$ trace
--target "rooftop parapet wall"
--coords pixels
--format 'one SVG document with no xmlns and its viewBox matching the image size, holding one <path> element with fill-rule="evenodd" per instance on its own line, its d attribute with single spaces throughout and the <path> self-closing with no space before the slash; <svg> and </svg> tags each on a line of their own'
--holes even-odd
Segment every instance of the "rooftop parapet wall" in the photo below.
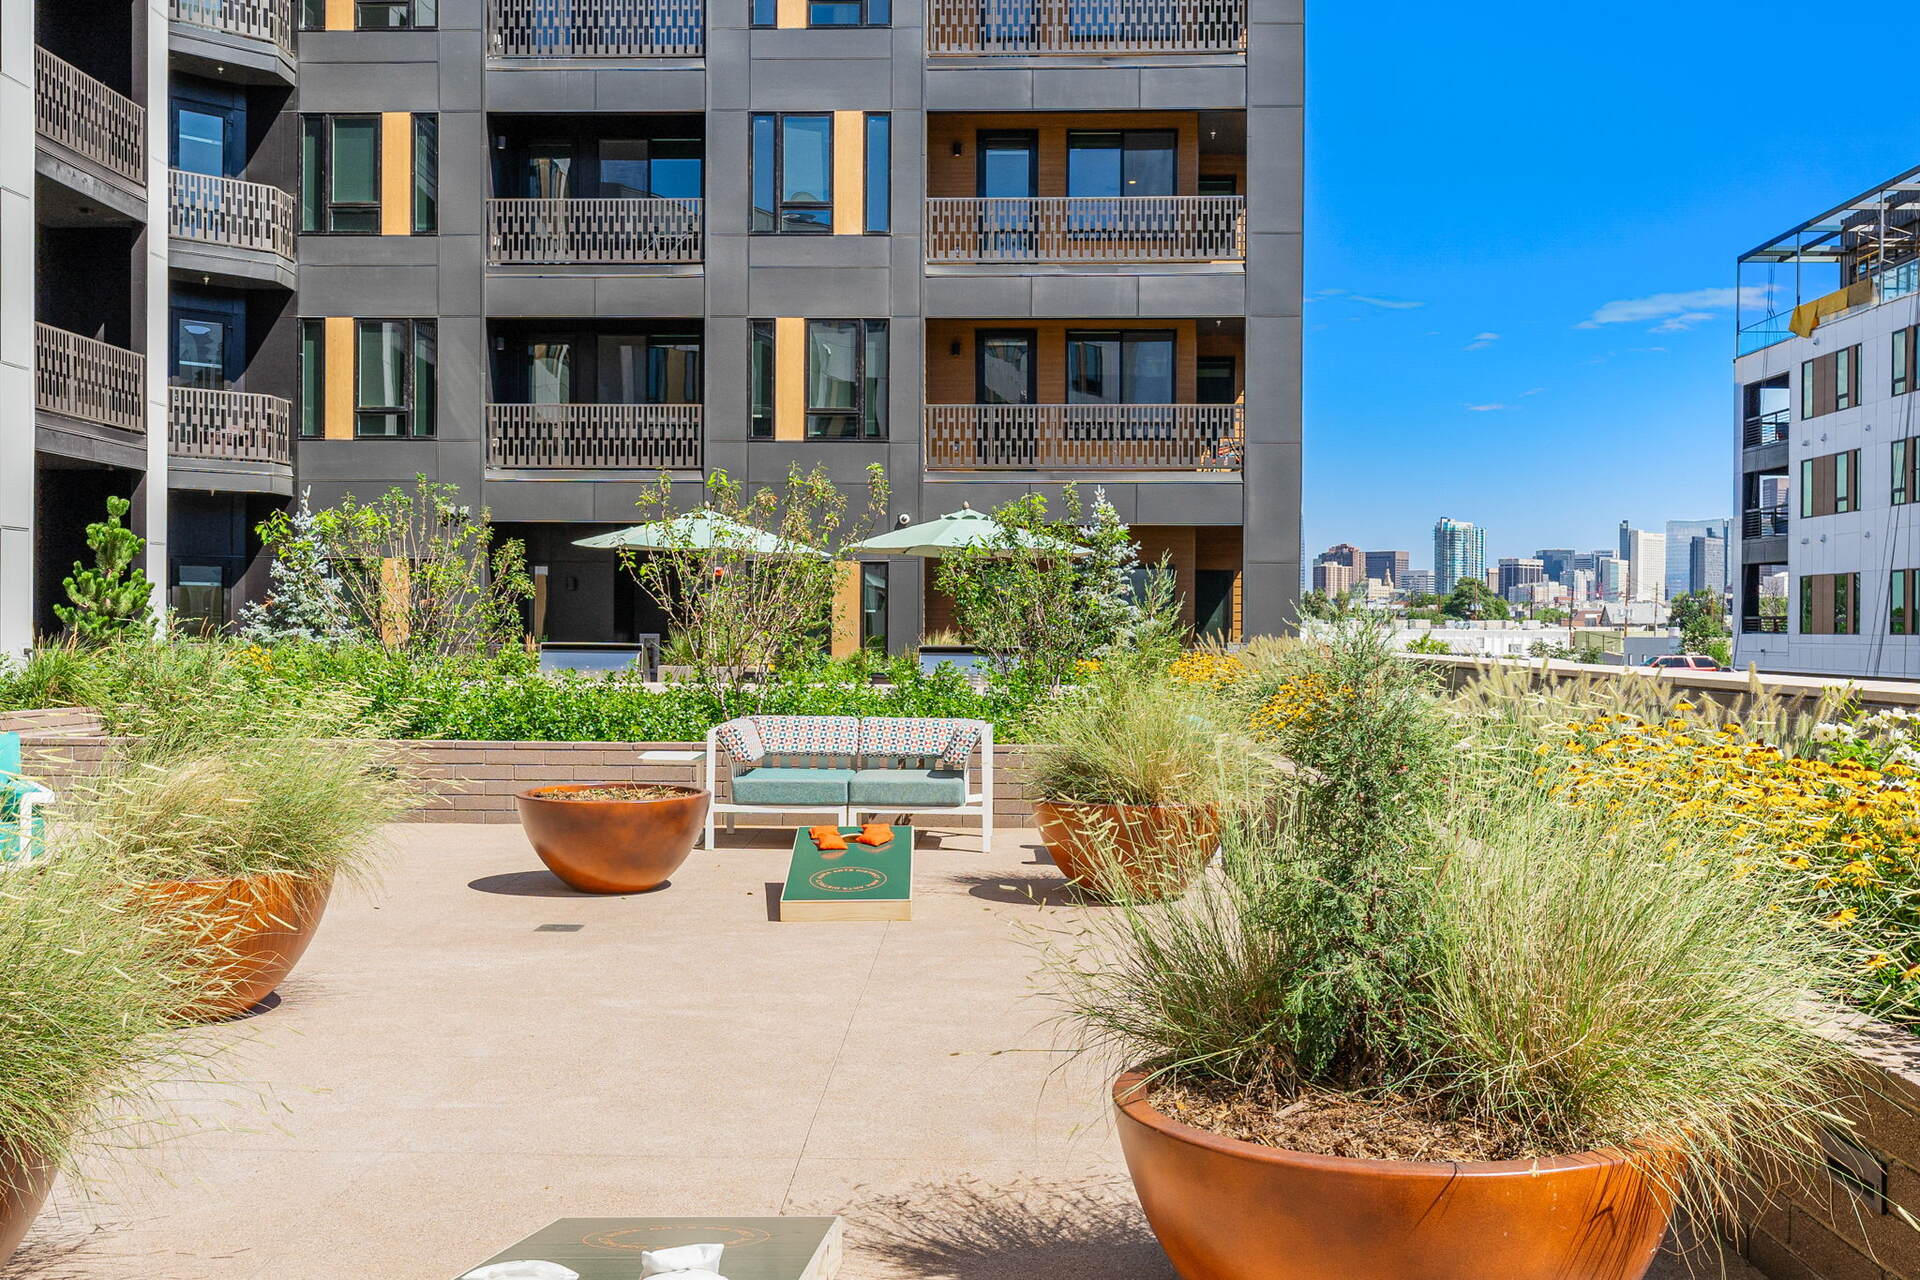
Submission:
<svg viewBox="0 0 1920 1280">
<path fill-rule="evenodd" d="M 1507 674 L 1525 670 L 1533 681 L 1552 687 L 1591 686 L 1609 680 L 1652 681 L 1677 696 L 1698 696 L 1739 711 L 1752 704 L 1758 696 L 1805 703 L 1809 712 L 1822 698 L 1835 693 L 1847 693 L 1859 707 L 1870 710 L 1892 708 L 1920 710 L 1920 681 L 1873 679 L 1745 672 L 1663 671 L 1549 660 L 1507 661 L 1469 656 L 1408 654 L 1410 658 L 1441 672 L 1451 690 L 1463 688 L 1496 668 Z"/>
</svg>

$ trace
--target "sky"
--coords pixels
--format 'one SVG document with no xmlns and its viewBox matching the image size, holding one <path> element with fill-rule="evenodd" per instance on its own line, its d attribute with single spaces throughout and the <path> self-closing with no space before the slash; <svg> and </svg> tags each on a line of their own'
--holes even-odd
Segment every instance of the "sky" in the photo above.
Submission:
<svg viewBox="0 0 1920 1280">
<path fill-rule="evenodd" d="M 1905 5 L 1876 9 L 1872 37 L 1849 43 L 1824 9 L 1759 0 L 1686 0 L 1595 7 L 1481 0 L 1466 6 L 1329 0 L 1308 4 L 1304 540 L 1308 560 L 1335 542 L 1411 551 L 1415 567 L 1431 566 L 1433 521 L 1444 515 L 1485 525 L 1489 560 L 1548 547 L 1612 547 L 1620 519 L 1658 531 L 1666 520 L 1730 515 L 1733 502 L 1732 296 L 1737 255 L 1920 161 L 1920 117 L 1872 64 L 1920 49 L 1920 11 Z"/>
</svg>

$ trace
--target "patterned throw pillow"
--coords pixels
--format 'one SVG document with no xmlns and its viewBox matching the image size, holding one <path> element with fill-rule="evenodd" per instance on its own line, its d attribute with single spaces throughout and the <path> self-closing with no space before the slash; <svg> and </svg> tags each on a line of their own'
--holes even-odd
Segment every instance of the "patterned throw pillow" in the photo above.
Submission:
<svg viewBox="0 0 1920 1280">
<path fill-rule="evenodd" d="M 850 767 L 860 748 L 860 721 L 854 717 L 824 716 L 756 716 L 750 718 L 764 743 L 766 763 L 799 767 Z"/>
<path fill-rule="evenodd" d="M 946 722 L 953 726 L 953 731 L 939 758 L 939 768 L 964 771 L 972 755 L 983 739 L 985 722 L 976 720 L 954 720 Z"/>
<path fill-rule="evenodd" d="M 947 719 L 867 717 L 860 721 L 860 749 L 863 763 L 870 767 L 928 767 L 946 751 L 961 721 Z"/>
<path fill-rule="evenodd" d="M 726 722 L 715 729 L 716 743 L 726 750 L 736 764 L 751 766 L 761 764 L 766 754 L 762 739 L 752 719 L 743 717 Z"/>
</svg>

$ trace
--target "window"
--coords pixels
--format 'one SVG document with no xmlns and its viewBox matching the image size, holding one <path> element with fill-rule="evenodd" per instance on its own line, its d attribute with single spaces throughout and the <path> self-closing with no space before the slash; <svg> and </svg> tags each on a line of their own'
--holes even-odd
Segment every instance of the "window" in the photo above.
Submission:
<svg viewBox="0 0 1920 1280">
<path fill-rule="evenodd" d="M 1232 196 L 1238 194 L 1238 175 L 1229 174 L 1201 174 L 1198 179 L 1197 194 L 1204 196 Z"/>
<path fill-rule="evenodd" d="M 864 230 L 870 234 L 890 232 L 891 133 L 889 113 L 868 113 L 865 118 L 865 151 L 864 174 L 865 191 Z"/>
<path fill-rule="evenodd" d="M 1842 574 L 1804 575 L 1800 580 L 1800 630 L 1802 634 L 1819 635 L 1858 635 L 1859 573 Z"/>
<path fill-rule="evenodd" d="M 751 229 L 756 232 L 830 233 L 832 229 L 832 118 L 830 114 L 757 114 L 752 117 L 752 181 L 753 203 Z"/>
<path fill-rule="evenodd" d="M 890 0 L 808 0 L 808 25 L 814 27 L 887 26 L 890 22 Z"/>
<path fill-rule="evenodd" d="M 1920 601 L 1915 598 L 1920 588 L 1920 569 L 1893 570 L 1890 575 L 1889 610 L 1889 633 L 1893 635 L 1920 635 Z"/>
<path fill-rule="evenodd" d="M 376 115 L 303 116 L 302 161 L 302 232 L 374 234 L 379 231 L 380 118 Z"/>
<path fill-rule="evenodd" d="M 1196 382 L 1196 401 L 1201 404 L 1233 404 L 1237 399 L 1235 368 L 1235 358 L 1231 356 L 1202 356 L 1197 359 Z"/>
<path fill-rule="evenodd" d="M 770 28 L 777 25 L 777 0 L 750 0 L 750 25 L 754 27 Z"/>
<path fill-rule="evenodd" d="M 362 438 L 397 438 L 433 436 L 435 425 L 437 352 L 435 322 L 423 320 L 359 320 L 356 325 L 355 361 L 355 436 Z"/>
<path fill-rule="evenodd" d="M 887 646 L 888 566 L 884 561 L 860 564 L 861 588 L 860 641 L 863 648 L 877 649 L 884 652 Z"/>
<path fill-rule="evenodd" d="M 1076 197 L 1167 196 L 1175 194 L 1175 161 L 1177 134 L 1174 130 L 1076 131 L 1068 132 L 1067 195 Z"/>
<path fill-rule="evenodd" d="M 1800 479 L 1802 517 L 1815 517 L 1852 512 L 1858 509 L 1859 450 L 1851 450 L 1803 460 Z"/>
<path fill-rule="evenodd" d="M 413 118 L 412 211 L 412 230 L 416 233 L 432 233 L 437 227 L 437 115 L 419 114 Z"/>
<path fill-rule="evenodd" d="M 300 25 L 303 30 L 323 30 L 326 25 L 326 0 L 301 0 L 301 16 Z"/>
<path fill-rule="evenodd" d="M 355 25 L 358 30 L 383 29 L 434 28 L 437 24 L 437 0 L 355 0 Z"/>
<path fill-rule="evenodd" d="M 807 322 L 805 435 L 809 439 L 884 439 L 887 435 L 887 322 L 874 320 L 811 320 Z"/>
<path fill-rule="evenodd" d="M 1891 442 L 1892 474 L 1891 501 L 1893 505 L 1905 505 L 1920 499 L 1920 438 L 1908 438 Z"/>
<path fill-rule="evenodd" d="M 1801 372 L 1801 418 L 1810 418 L 1855 407 L 1860 401 L 1859 346 L 1855 345 L 1803 362 Z"/>
<path fill-rule="evenodd" d="M 323 435 L 324 385 L 324 323 L 317 319 L 301 320 L 300 373 L 300 434 L 304 437 L 318 437 Z"/>
<path fill-rule="evenodd" d="M 1891 334 L 1891 395 L 1909 394 L 1914 388 L 1914 372 L 1916 363 L 1920 363 L 1920 348 L 1915 341 L 1920 335 L 1920 326 L 1910 326 Z"/>
<path fill-rule="evenodd" d="M 749 436 L 755 439 L 771 439 L 774 435 L 773 391 L 775 372 L 774 345 L 774 328 L 772 320 L 756 320 L 751 322 L 750 350 L 750 413 Z"/>
<path fill-rule="evenodd" d="M 1175 335 L 1169 330 L 1119 330 L 1115 331 L 1070 331 L 1066 334 L 1068 403 L 1139 404 L 1174 404 Z"/>
<path fill-rule="evenodd" d="M 437 224 L 437 117 L 427 113 L 412 117 L 411 156 L 382 158 L 382 117 L 376 114 L 312 115 L 302 116 L 300 230 L 307 233 L 378 234 L 382 231 L 381 173 L 383 162 L 406 163 L 412 170 L 411 208 L 408 225 L 416 232 L 432 232 Z"/>
</svg>

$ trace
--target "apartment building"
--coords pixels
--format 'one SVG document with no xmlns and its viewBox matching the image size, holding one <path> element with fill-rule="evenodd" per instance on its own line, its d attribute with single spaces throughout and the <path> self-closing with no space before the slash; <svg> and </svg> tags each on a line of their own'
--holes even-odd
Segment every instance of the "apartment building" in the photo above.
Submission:
<svg viewBox="0 0 1920 1280">
<path fill-rule="evenodd" d="M 1442 595 L 1450 594 L 1462 578 L 1484 579 L 1486 575 L 1485 554 L 1485 529 L 1468 522 L 1443 517 L 1434 525 L 1434 591 Z"/>
<path fill-rule="evenodd" d="M 819 463 L 852 492 L 884 465 L 897 523 L 1075 484 L 1110 498 L 1152 558 L 1169 557 L 1195 629 L 1222 636 L 1278 631 L 1292 618 L 1299 582 L 1302 13 L 1291 0 L 427 0 L 153 0 L 132 12 L 83 0 L 5 0 L 0 61 L 0 455 L 0 648 L 50 629 L 60 581 L 109 492 L 133 497 L 153 574 L 178 612 L 217 625 L 264 585 L 255 524 L 305 490 L 317 505 L 430 476 L 487 508 L 547 581 L 533 627 L 556 641 L 634 641 L 659 625 L 611 556 L 573 543 L 635 521 L 634 501 L 665 472 L 689 505 L 714 469 L 758 485 Z M 862 640 L 902 646 L 951 617 L 922 561 L 893 558 L 852 570 Z"/>
<path fill-rule="evenodd" d="M 1867 676 L 1920 676 L 1920 508 L 1915 508 L 1920 447 L 1915 391 L 1916 333 L 1920 333 L 1920 170 L 1914 168 L 1821 213 L 1740 257 L 1741 309 L 1735 365 L 1737 538 L 1729 549 L 1737 606 L 1736 660 L 1770 670 Z"/>
</svg>

